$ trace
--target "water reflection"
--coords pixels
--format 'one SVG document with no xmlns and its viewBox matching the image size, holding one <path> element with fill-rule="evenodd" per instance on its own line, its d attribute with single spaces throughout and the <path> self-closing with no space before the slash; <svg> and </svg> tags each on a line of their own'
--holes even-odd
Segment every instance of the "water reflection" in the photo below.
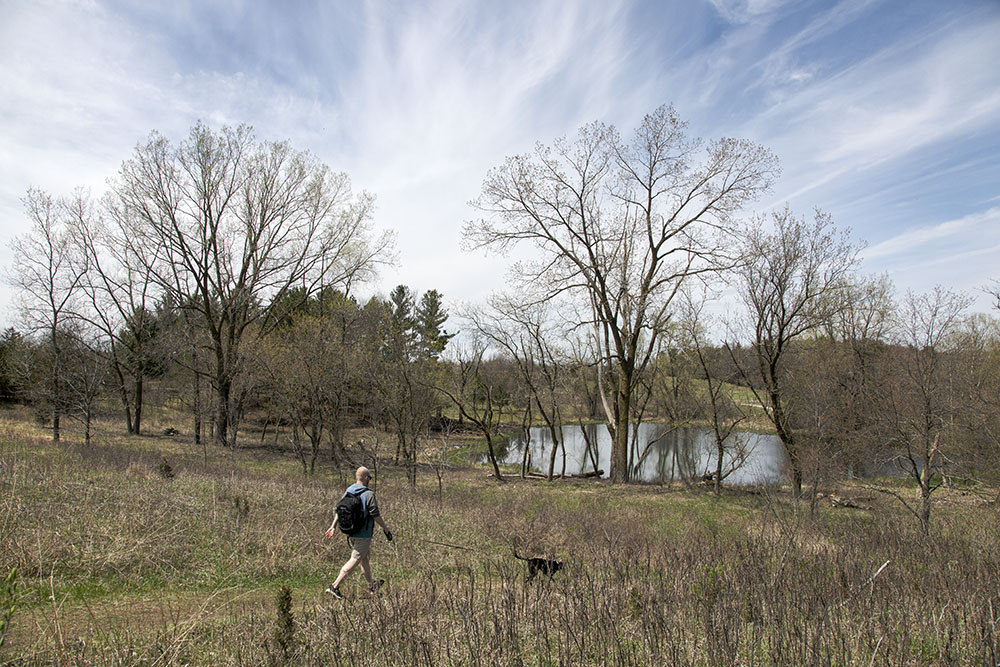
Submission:
<svg viewBox="0 0 1000 667">
<path fill-rule="evenodd" d="M 672 428 L 657 424 L 640 424 L 637 430 L 636 453 L 634 458 L 639 461 L 635 477 L 646 482 L 665 483 L 686 478 L 699 478 L 716 470 L 716 449 L 711 430 L 692 428 Z M 554 473 L 576 474 L 595 470 L 594 461 L 606 477 L 610 469 L 611 438 L 604 424 L 590 424 L 582 426 L 565 426 L 562 431 L 564 446 L 557 454 Z M 725 479 L 725 484 L 744 485 L 774 483 L 781 481 L 788 462 L 787 454 L 777 436 L 751 433 L 734 434 L 745 452 L 742 464 Z M 536 427 L 530 430 L 529 459 L 531 470 L 547 473 L 552 440 L 548 429 Z M 511 438 L 498 456 L 503 464 L 519 465 L 523 458 L 526 437 L 522 434 Z M 723 458 L 724 471 L 735 463 L 732 453 Z"/>
</svg>

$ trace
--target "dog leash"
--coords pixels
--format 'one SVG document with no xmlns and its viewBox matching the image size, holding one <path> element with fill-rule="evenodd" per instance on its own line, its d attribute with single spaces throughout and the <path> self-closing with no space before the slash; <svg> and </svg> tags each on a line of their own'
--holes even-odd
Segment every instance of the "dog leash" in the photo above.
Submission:
<svg viewBox="0 0 1000 667">
<path fill-rule="evenodd" d="M 472 548 L 453 544 L 418 538 L 422 542 L 442 546 L 463 550 L 470 551 L 478 551 Z"/>
</svg>

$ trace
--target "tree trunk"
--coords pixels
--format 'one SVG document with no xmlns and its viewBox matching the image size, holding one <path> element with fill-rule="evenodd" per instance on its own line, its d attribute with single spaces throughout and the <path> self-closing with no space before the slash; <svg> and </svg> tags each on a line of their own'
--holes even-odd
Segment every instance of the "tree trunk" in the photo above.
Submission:
<svg viewBox="0 0 1000 667">
<path fill-rule="evenodd" d="M 525 414 L 522 420 L 522 428 L 524 436 L 524 449 L 522 454 L 521 471 L 521 479 L 525 478 L 528 471 L 529 458 L 531 441 L 531 431 L 530 433 L 532 418 L 531 404 L 529 400 Z"/>
<path fill-rule="evenodd" d="M 716 496 L 721 495 L 721 484 L 723 464 L 723 458 L 725 450 L 724 445 L 724 440 L 720 438 L 718 432 L 716 432 L 717 454 L 717 460 L 714 483 L 714 492 Z"/>
<path fill-rule="evenodd" d="M 770 396 L 774 417 L 773 421 L 778 435 L 788 454 L 792 470 L 792 485 L 795 498 L 798 499 L 802 493 L 803 478 L 796 441 L 786 425 L 784 413 L 779 393 L 771 391 Z"/>
<path fill-rule="evenodd" d="M 521 478 L 525 478 L 529 470 L 530 460 L 530 449 L 531 443 L 530 432 L 529 428 L 524 430 L 525 436 L 525 441 L 521 464 Z"/>
<path fill-rule="evenodd" d="M 552 448 L 550 453 L 547 477 L 548 481 L 553 481 L 554 469 L 558 451 L 560 441 L 560 437 L 554 424 L 550 422 L 549 427 L 550 433 L 552 440 Z"/>
<path fill-rule="evenodd" d="M 141 417 L 143 401 L 143 391 L 144 383 L 142 374 L 140 373 L 137 377 L 135 382 L 134 417 L 134 435 L 141 435 Z"/>
<path fill-rule="evenodd" d="M 58 442 L 60 438 L 61 388 L 59 380 L 61 369 L 61 357 L 57 334 L 57 326 L 58 318 L 53 321 L 51 328 L 51 341 L 53 348 L 53 361 L 51 382 L 53 414 L 52 425 L 52 438 L 54 442 Z"/>
<path fill-rule="evenodd" d="M 230 417 L 229 412 L 230 408 L 231 386 L 231 382 L 226 379 L 220 379 L 218 383 L 217 393 L 217 410 L 215 424 L 215 439 L 217 443 L 222 446 L 228 446 L 229 421 Z"/>
<path fill-rule="evenodd" d="M 922 502 L 920 519 L 922 532 L 925 537 L 929 536 L 929 531 L 931 508 L 931 494 L 929 488 L 925 488 L 922 480 L 921 489 Z"/>
<path fill-rule="evenodd" d="M 569 474 L 563 473 L 555 476 L 558 479 L 566 479 L 573 478 L 577 479 L 598 478 L 604 475 L 604 471 L 599 469 L 598 470 Z M 529 472 L 527 476 L 530 477 L 545 479 L 546 475 L 534 472 Z"/>
<path fill-rule="evenodd" d="M 494 449 L 492 438 L 488 430 L 489 429 L 483 429 L 484 435 L 487 441 L 488 455 L 494 470 L 494 473 L 498 481 L 505 481 L 499 468 Z"/>
<path fill-rule="evenodd" d="M 333 425 L 330 429 L 330 444 L 331 461 L 335 463 L 339 461 L 341 452 L 344 450 L 344 429 L 343 416 L 338 406 L 334 417 L 335 421 Z"/>
<path fill-rule="evenodd" d="M 921 498 L 921 510 L 920 519 L 922 531 L 925 537 L 929 535 L 929 530 L 931 509 L 932 479 L 934 462 L 938 443 L 938 434 L 931 440 L 929 435 L 925 435 L 925 456 L 919 479 Z"/>
<path fill-rule="evenodd" d="M 583 435 L 588 457 L 590 458 L 594 470 L 598 470 L 599 466 L 597 446 L 590 437 L 587 427 L 580 421 L 579 426 Z"/>
<path fill-rule="evenodd" d="M 566 459 L 567 459 L 565 443 L 565 437 L 562 437 L 560 443 L 560 447 L 562 455 L 561 475 L 565 477 L 566 473 Z"/>
<path fill-rule="evenodd" d="M 611 463 L 611 471 L 610 478 L 613 483 L 624 483 L 628 481 L 629 477 L 628 472 L 628 422 L 625 420 L 620 420 L 615 428 L 615 436 L 612 442 Z"/>
<path fill-rule="evenodd" d="M 131 405 L 127 391 L 126 380 L 121 370 L 119 362 L 115 358 L 113 365 L 118 381 L 118 387 L 123 408 L 126 416 L 127 432 L 134 435 L 135 429 Z"/>
<path fill-rule="evenodd" d="M 614 418 L 614 436 L 612 442 L 610 473 L 610 479 L 612 483 L 624 483 L 629 481 L 628 459 L 629 427 L 629 420 L 631 396 L 631 382 L 624 369 L 620 369 L 620 376 L 615 403 Z"/>
<path fill-rule="evenodd" d="M 195 444 L 202 444 L 202 418 L 200 392 L 200 377 L 196 372 L 194 375 L 193 400 L 194 434 Z"/>
<path fill-rule="evenodd" d="M 61 413 L 60 398 L 61 387 L 58 379 L 58 360 L 53 372 L 52 385 L 52 401 L 53 405 L 52 410 L 52 440 L 57 443 L 60 439 L 60 415 Z"/>
<path fill-rule="evenodd" d="M 416 460 L 417 440 L 415 435 L 407 451 L 408 465 L 408 479 L 409 483 L 412 488 L 416 488 L 416 479 L 417 475 Z"/>
<path fill-rule="evenodd" d="M 309 470 L 310 474 L 315 474 L 315 466 L 321 446 L 322 432 L 322 427 L 314 425 L 311 429 L 310 435 L 311 453 L 309 464 Z"/>
</svg>

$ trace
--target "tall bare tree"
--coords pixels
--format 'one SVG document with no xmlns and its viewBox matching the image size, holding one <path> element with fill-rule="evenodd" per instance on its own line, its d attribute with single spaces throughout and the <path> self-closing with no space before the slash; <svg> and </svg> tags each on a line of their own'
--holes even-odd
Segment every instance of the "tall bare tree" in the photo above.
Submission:
<svg viewBox="0 0 1000 667">
<path fill-rule="evenodd" d="M 613 378 L 602 378 L 603 404 L 613 443 L 610 476 L 615 483 L 629 480 L 628 443 L 632 399 L 638 378 L 649 364 L 656 341 L 670 320 L 670 304 L 686 278 L 730 265 L 725 240 L 734 213 L 769 187 L 778 170 L 776 158 L 766 149 L 745 140 L 723 139 L 704 144 L 687 136 L 686 125 L 671 107 L 664 106 L 644 117 L 631 139 L 623 140 L 614 128 L 597 122 L 581 129 L 574 141 L 558 140 L 551 146 L 538 145 L 532 153 L 511 157 L 487 174 L 479 197 L 472 204 L 486 215 L 465 225 L 465 246 L 503 251 L 525 242 L 537 250 L 536 260 L 514 264 L 514 282 L 540 290 L 542 300 L 571 292 L 590 306 L 592 331 L 603 362 L 611 365 Z"/>
<path fill-rule="evenodd" d="M 486 442 L 488 458 L 497 481 L 506 481 L 499 467 L 497 455 L 498 440 L 504 428 L 505 423 L 518 409 L 518 402 L 513 399 L 520 392 L 507 359 L 491 355 L 491 346 L 487 338 L 473 329 L 467 340 L 453 348 L 452 374 L 448 381 L 438 383 L 436 388 L 453 403 L 462 419 L 469 421 L 482 433 Z"/>
<path fill-rule="evenodd" d="M 46 377 L 41 397 L 50 405 L 52 418 L 52 439 L 60 440 L 60 418 L 65 408 L 63 380 L 68 330 L 79 309 L 82 292 L 81 286 L 88 269 L 87 259 L 76 243 L 76 221 L 92 217 L 90 200 L 83 191 L 77 191 L 72 197 L 56 199 L 41 190 L 29 189 L 23 201 L 26 213 L 31 225 L 30 230 L 12 241 L 13 260 L 11 278 L 20 315 L 28 333 L 41 335 L 48 346 Z"/>
<path fill-rule="evenodd" d="M 348 176 L 331 171 L 308 153 L 293 150 L 286 142 L 257 142 L 248 126 L 226 127 L 217 132 L 199 123 L 178 146 L 154 132 L 122 166 L 111 187 L 116 211 L 134 224 L 136 242 L 159 250 L 151 265 L 153 279 L 171 301 L 188 310 L 207 333 L 212 345 L 212 379 L 216 400 L 216 441 L 233 446 L 244 397 L 235 388 L 243 368 L 245 336 L 264 336 L 277 320 L 269 317 L 271 305 L 282 302 L 282 294 L 299 287 L 304 298 L 331 284 L 347 292 L 351 285 L 370 276 L 376 264 L 387 259 L 392 236 L 372 237 L 370 221 L 373 199 L 368 194 L 352 195 Z"/>
<path fill-rule="evenodd" d="M 744 434 L 739 433 L 737 429 L 748 416 L 734 395 L 735 368 L 730 374 L 725 374 L 713 363 L 707 349 L 706 330 L 711 321 L 704 312 L 706 297 L 696 297 L 690 289 L 685 294 L 681 327 L 688 348 L 704 378 L 705 384 L 702 400 L 703 411 L 708 420 L 715 447 L 715 470 L 711 473 L 715 494 L 720 495 L 723 480 L 744 464 L 752 450 Z"/>
<path fill-rule="evenodd" d="M 919 485 L 919 505 L 913 506 L 904 498 L 890 489 L 875 487 L 896 497 L 918 520 L 925 535 L 929 534 L 933 493 L 944 483 L 947 470 L 959 448 L 958 416 L 967 401 L 962 395 L 961 362 L 956 347 L 958 332 L 971 301 L 968 296 L 938 287 L 926 294 L 908 293 L 899 310 L 893 338 L 896 344 L 889 368 L 891 375 L 882 384 L 879 396 L 873 407 L 876 411 L 879 434 L 895 451 L 894 462 Z"/>
<path fill-rule="evenodd" d="M 790 405 L 788 360 L 792 341 L 821 327 L 842 304 L 836 295 L 843 290 L 847 277 L 855 266 L 858 247 L 850 242 L 847 231 L 837 232 L 831 217 L 817 210 L 813 222 L 795 216 L 787 207 L 766 217 L 757 216 L 748 224 L 741 246 L 742 262 L 733 274 L 738 292 L 748 310 L 743 335 L 748 340 L 752 353 L 751 367 L 741 362 L 741 370 L 789 454 L 796 493 L 802 492 L 801 448 L 794 426 Z M 734 354 L 733 360 L 742 361 Z"/>
<path fill-rule="evenodd" d="M 838 455 L 849 470 L 862 472 L 876 466 L 880 455 L 880 441 L 874 429 L 875 423 L 872 405 L 876 399 L 890 345 L 889 335 L 896 317 L 892 282 L 884 276 L 852 276 L 837 295 L 840 306 L 827 326 L 826 337 L 817 338 L 814 358 L 802 361 L 809 364 L 798 384 L 808 384 L 812 392 L 820 395 L 814 397 L 815 404 L 829 416 L 829 431 L 836 432 Z M 816 368 L 824 370 L 832 382 L 816 382 Z"/>
<path fill-rule="evenodd" d="M 490 298 L 485 308 L 468 310 L 463 314 L 473 330 L 492 346 L 513 361 L 528 392 L 528 402 L 533 402 L 534 410 L 542 419 L 549 432 L 552 444 L 547 467 L 547 480 L 553 481 L 557 455 L 563 442 L 561 405 L 565 402 L 564 392 L 568 370 L 566 360 L 555 345 L 560 336 L 557 330 L 559 323 L 555 321 L 548 302 L 523 304 L 519 299 L 509 294 L 497 293 Z"/>
<path fill-rule="evenodd" d="M 88 259 L 89 269 L 82 284 L 90 305 L 81 315 L 108 341 L 107 350 L 109 365 L 125 415 L 128 433 L 141 434 L 145 380 L 162 372 L 167 351 L 163 347 L 160 323 L 153 309 L 160 292 L 151 275 L 157 265 L 161 246 L 149 247 L 138 241 L 134 219 L 118 208 L 113 197 L 105 201 L 105 215 L 78 220 L 78 242 Z"/>
</svg>

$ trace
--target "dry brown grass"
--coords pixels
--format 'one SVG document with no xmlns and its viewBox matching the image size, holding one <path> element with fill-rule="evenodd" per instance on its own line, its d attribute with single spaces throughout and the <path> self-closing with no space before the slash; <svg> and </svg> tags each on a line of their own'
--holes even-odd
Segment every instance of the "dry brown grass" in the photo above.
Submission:
<svg viewBox="0 0 1000 667">
<path fill-rule="evenodd" d="M 615 487 L 599 482 L 491 481 L 479 467 L 449 468 L 440 499 L 435 474 L 425 468 L 416 489 L 407 486 L 405 472 L 383 465 L 377 482 L 381 505 L 397 539 L 390 545 L 377 537 L 372 560 L 377 574 L 390 582 L 378 597 L 365 594 L 357 574 L 344 587 L 350 599 L 336 603 L 320 593 L 347 555 L 343 543 L 321 538 L 347 477 L 340 469 L 305 478 L 295 462 L 267 452 L 212 452 L 208 461 L 184 438 L 126 438 L 105 432 L 90 449 L 72 440 L 54 446 L 39 427 L 15 414 L 0 422 L 0 573 L 18 567 L 18 606 L 1 659 L 18 664 L 386 664 L 855 665 L 996 664 L 1000 659 L 1000 519 L 996 511 L 954 490 L 938 509 L 931 541 L 889 501 L 870 511 L 821 509 L 816 516 L 781 493 L 711 495 L 703 492 L 647 486 Z M 563 559 L 568 566 L 551 580 L 525 582 L 524 564 L 510 557 L 514 546 L 522 553 Z M 285 584 L 292 589 L 294 628 L 286 652 L 276 640 L 276 591 Z M 166 480 L 157 469 L 165 453 L 176 476 Z"/>
</svg>

